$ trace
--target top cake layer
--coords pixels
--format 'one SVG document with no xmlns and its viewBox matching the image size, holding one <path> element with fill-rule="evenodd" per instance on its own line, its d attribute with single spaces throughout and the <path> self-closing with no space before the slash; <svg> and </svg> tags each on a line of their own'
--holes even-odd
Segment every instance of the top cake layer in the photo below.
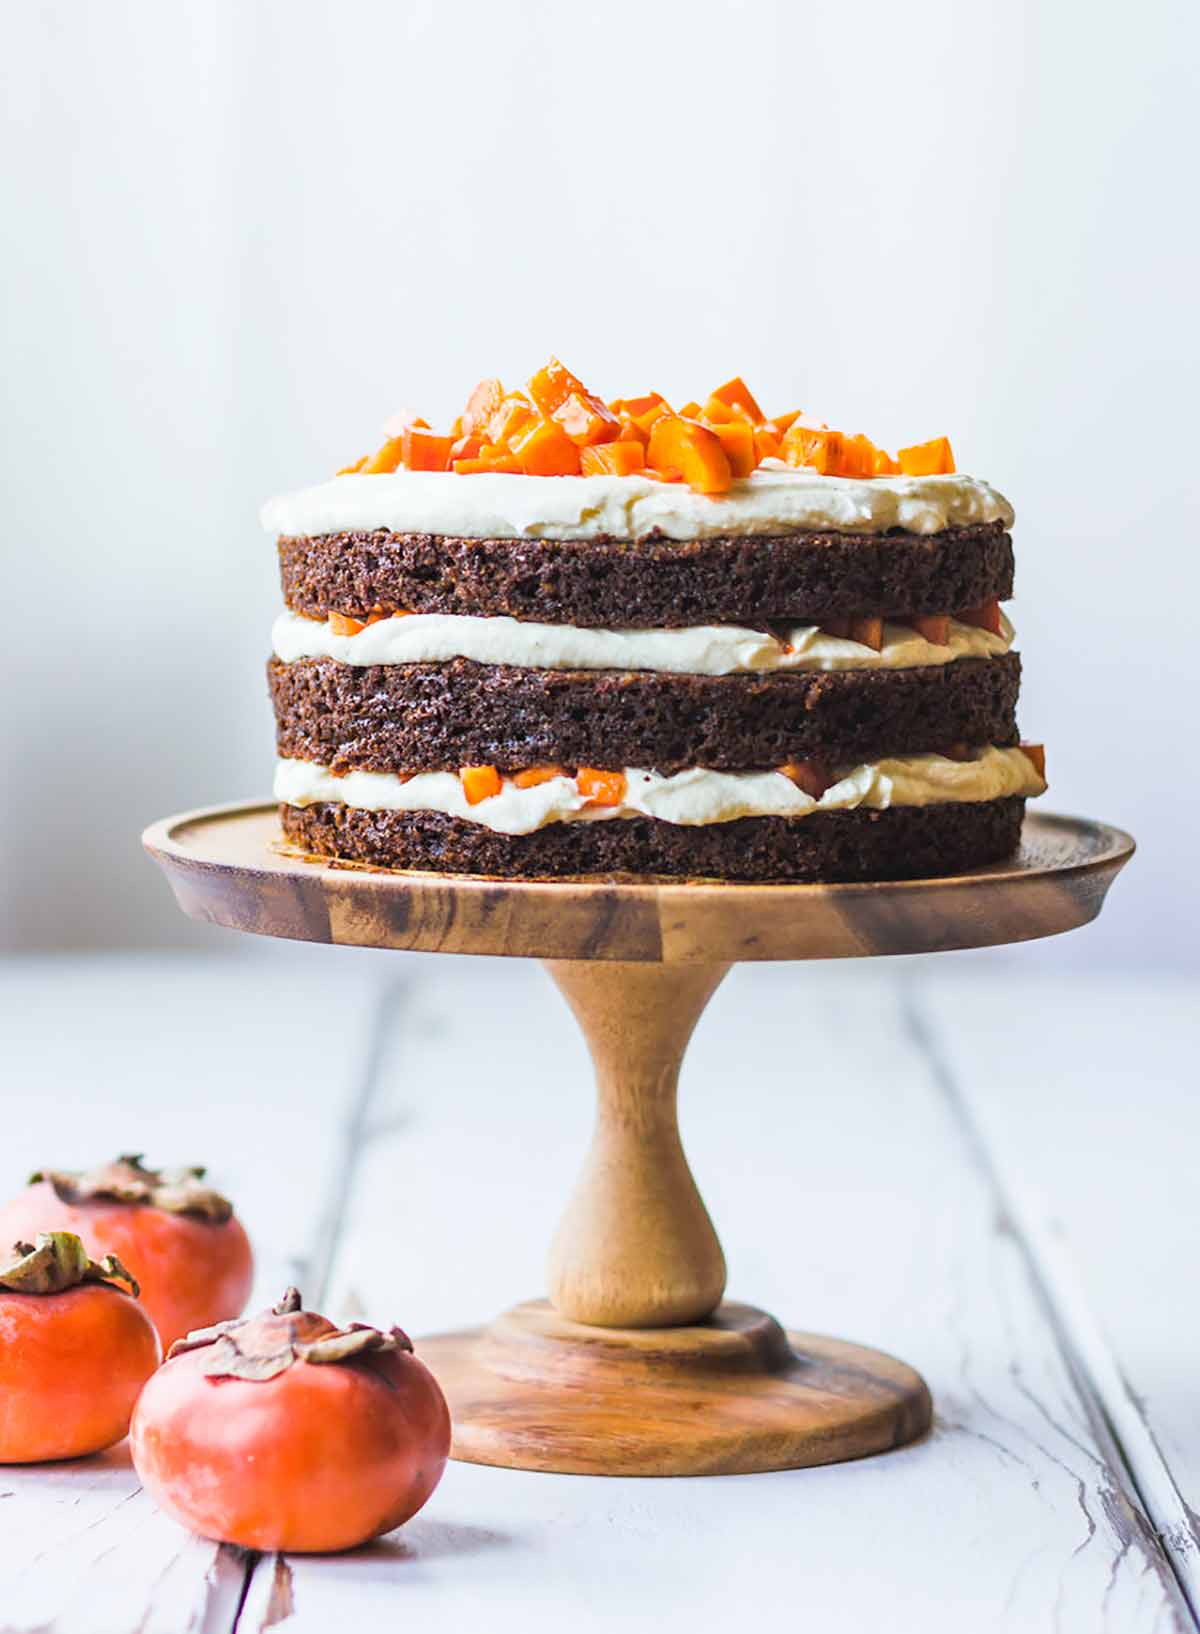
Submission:
<svg viewBox="0 0 1200 1634">
<path fill-rule="evenodd" d="M 269 501 L 261 512 L 264 529 L 282 538 L 379 531 L 484 539 L 641 540 L 655 538 L 682 541 L 722 537 L 775 536 L 801 532 L 881 534 L 897 531 L 920 535 L 990 524 L 1011 527 L 1013 512 L 1007 501 L 984 481 L 961 474 L 861 479 L 828 476 L 769 460 L 723 493 L 711 495 L 637 476 L 537 476 L 482 472 L 465 478 L 452 472 L 402 470 L 382 475 L 351 474 Z"/>
</svg>

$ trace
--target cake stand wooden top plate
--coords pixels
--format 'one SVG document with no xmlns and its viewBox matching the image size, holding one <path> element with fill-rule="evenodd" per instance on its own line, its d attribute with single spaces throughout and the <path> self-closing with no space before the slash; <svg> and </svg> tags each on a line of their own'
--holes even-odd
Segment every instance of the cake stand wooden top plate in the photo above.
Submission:
<svg viewBox="0 0 1200 1634">
<path fill-rule="evenodd" d="M 986 946 L 1044 937 L 1076 928 L 1096 918 L 1110 883 L 1135 850 L 1131 836 L 1102 822 L 1038 813 L 1026 817 L 1020 849 L 1012 859 L 974 872 L 919 881 L 814 885 L 590 879 L 530 882 L 412 871 L 389 871 L 306 858 L 285 848 L 274 803 L 209 807 L 162 820 L 148 827 L 143 842 L 169 878 L 180 907 L 193 917 L 245 932 L 344 945 L 554 959 L 606 959 L 636 962 L 701 963 L 907 954 Z"/>
</svg>

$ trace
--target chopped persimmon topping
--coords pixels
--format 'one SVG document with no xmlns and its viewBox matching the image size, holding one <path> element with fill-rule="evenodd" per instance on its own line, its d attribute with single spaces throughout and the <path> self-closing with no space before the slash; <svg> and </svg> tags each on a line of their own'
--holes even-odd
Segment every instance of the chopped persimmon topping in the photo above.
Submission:
<svg viewBox="0 0 1200 1634">
<path fill-rule="evenodd" d="M 928 642 L 943 647 L 949 644 L 949 615 L 913 615 L 910 620 L 912 628 Z"/>
<path fill-rule="evenodd" d="M 736 376 L 723 385 L 716 388 L 711 395 L 734 410 L 742 410 L 750 422 L 755 424 L 760 423 L 765 419 L 763 412 L 741 377 Z"/>
<path fill-rule="evenodd" d="M 502 779 L 496 766 L 486 765 L 460 768 L 460 776 L 466 798 L 471 806 L 502 792 Z"/>
<path fill-rule="evenodd" d="M 640 441 L 618 440 L 582 449 L 580 458 L 581 474 L 585 476 L 605 474 L 623 476 L 642 471 L 644 467 L 645 449 Z"/>
<path fill-rule="evenodd" d="M 516 473 L 539 476 L 639 475 L 666 482 L 684 482 L 700 493 L 717 495 L 749 476 L 768 458 L 823 475 L 869 480 L 880 476 L 945 474 L 956 470 L 950 444 L 944 437 L 903 448 L 895 458 L 862 434 L 846 435 L 791 410 L 768 418 L 740 375 L 717 387 L 703 400 L 688 401 L 677 413 L 657 391 L 604 402 L 554 356 L 528 380 L 525 391 L 507 392 L 496 376 L 481 380 L 444 436 L 409 409 L 392 416 L 385 427 L 385 441 L 377 451 L 341 469 L 337 475 L 390 474 L 400 469 L 471 474 Z M 597 451 L 621 446 L 621 453 L 602 455 Z"/>
<path fill-rule="evenodd" d="M 877 651 L 883 650 L 883 620 L 881 616 L 855 617 L 849 620 L 849 639 Z"/>
<path fill-rule="evenodd" d="M 559 777 L 567 776 L 566 769 L 558 765 L 547 765 L 528 768 L 514 774 L 512 780 L 515 786 L 522 789 L 538 786 Z"/>
<path fill-rule="evenodd" d="M 805 760 L 788 763 L 778 768 L 780 772 L 814 800 L 819 800 L 836 779 L 825 761 L 817 757 L 811 757 Z"/>
<path fill-rule="evenodd" d="M 1019 746 L 1021 751 L 1031 763 L 1040 778 L 1045 782 L 1046 774 L 1046 767 L 1045 748 L 1043 744 L 1022 741 Z"/>
<path fill-rule="evenodd" d="M 332 634 L 340 636 L 351 636 L 356 635 L 369 626 L 392 617 L 405 617 L 407 613 L 378 611 L 370 614 L 363 620 L 336 612 L 331 612 L 328 617 L 329 628 Z"/>
<path fill-rule="evenodd" d="M 413 425 L 406 428 L 401 436 L 404 467 L 411 470 L 442 471 L 446 469 L 454 439 L 438 435 L 428 428 Z"/>
<path fill-rule="evenodd" d="M 898 450 L 897 457 L 901 472 L 906 475 L 920 476 L 955 473 L 955 464 L 948 438 L 940 437 L 930 441 Z"/>
<path fill-rule="evenodd" d="M 957 616 L 959 621 L 968 625 L 983 629 L 995 635 L 1001 635 L 1001 616 L 1000 604 L 997 599 L 992 599 L 976 607 L 960 610 Z"/>
<path fill-rule="evenodd" d="M 593 805 L 606 806 L 619 806 L 624 799 L 627 784 L 625 774 L 619 771 L 607 771 L 594 768 L 581 767 L 577 769 L 576 782 L 580 793 Z"/>
<path fill-rule="evenodd" d="M 677 472 L 693 488 L 703 493 L 719 493 L 727 490 L 733 481 L 730 463 L 717 433 L 695 421 L 672 415 L 664 415 L 655 421 L 650 437 L 646 457 L 646 465 L 660 472 Z"/>
</svg>

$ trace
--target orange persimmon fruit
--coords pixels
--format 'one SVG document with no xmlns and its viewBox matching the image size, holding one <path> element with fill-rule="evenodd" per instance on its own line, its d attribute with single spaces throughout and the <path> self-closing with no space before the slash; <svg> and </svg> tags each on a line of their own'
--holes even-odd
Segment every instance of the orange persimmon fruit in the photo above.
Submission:
<svg viewBox="0 0 1200 1634">
<path fill-rule="evenodd" d="M 82 1457 L 112 1445 L 126 1434 L 138 1395 L 159 1364 L 162 1349 L 153 1323 L 137 1299 L 137 1283 L 114 1256 L 94 1263 L 78 1236 L 68 1232 L 38 1233 L 36 1244 L 19 1239 L 0 1269 L 0 1463 L 26 1463 Z"/>
<path fill-rule="evenodd" d="M 1021 751 L 1032 764 L 1038 776 L 1044 781 L 1046 777 L 1046 765 L 1045 748 L 1043 744 L 1021 741 L 1019 746 Z"/>
<path fill-rule="evenodd" d="M 643 469 L 645 450 L 640 441 L 618 440 L 591 447 L 582 448 L 580 452 L 581 473 L 585 476 L 604 474 L 622 476 L 630 475 Z"/>
<path fill-rule="evenodd" d="M 141 1287 L 141 1306 L 156 1326 L 165 1348 L 192 1329 L 237 1316 L 243 1310 L 253 1281 L 253 1255 L 249 1240 L 229 1201 L 206 1184 L 202 1167 L 159 1172 L 144 1167 L 139 1155 L 123 1155 L 88 1172 L 48 1170 L 36 1172 L 25 1189 L 0 1208 L 0 1242 L 32 1239 L 41 1232 L 70 1232 L 80 1237 L 93 1257 L 114 1256 L 129 1269 Z"/>
<path fill-rule="evenodd" d="M 529 395 L 544 416 L 550 417 L 573 393 L 585 398 L 588 394 L 585 385 L 563 365 L 560 360 L 552 356 L 544 367 L 531 377 L 527 386 Z"/>
<path fill-rule="evenodd" d="M 512 452 L 525 474 L 541 476 L 578 475 L 580 468 L 580 455 L 578 447 L 553 420 L 541 420 L 517 436 L 512 443 Z"/>
<path fill-rule="evenodd" d="M 501 793 L 502 779 L 497 768 L 491 765 L 464 767 L 460 769 L 460 776 L 466 798 L 470 806 Z"/>
<path fill-rule="evenodd" d="M 627 781 L 624 773 L 620 771 L 609 771 L 595 768 L 579 767 L 576 776 L 578 790 L 592 804 L 602 806 L 619 806 L 625 796 Z"/>
<path fill-rule="evenodd" d="M 1002 617 L 999 599 L 991 599 L 975 607 L 960 610 L 956 615 L 959 622 L 982 629 L 996 635 L 1000 635 L 1002 628 Z"/>
<path fill-rule="evenodd" d="M 584 447 L 612 441 L 620 434 L 620 418 L 611 412 L 601 400 L 590 395 L 572 392 L 554 412 L 551 418 L 577 446 Z"/>
<path fill-rule="evenodd" d="M 788 763 L 778 768 L 780 772 L 814 800 L 819 800 L 829 787 L 834 783 L 835 779 L 826 762 L 818 757 L 810 757 L 806 759 Z"/>
<path fill-rule="evenodd" d="M 732 409 L 740 409 L 748 416 L 749 420 L 756 424 L 762 423 L 765 419 L 763 412 L 753 395 L 740 376 L 736 376 L 714 390 L 710 395 L 722 402 Z"/>
<path fill-rule="evenodd" d="M 918 476 L 940 474 L 954 474 L 955 464 L 949 440 L 943 436 L 915 445 L 899 449 L 896 457 L 901 471 L 906 475 Z"/>
<path fill-rule="evenodd" d="M 704 493 L 721 493 L 728 489 L 732 480 L 730 461 L 716 432 L 693 421 L 670 415 L 665 415 L 656 421 L 651 431 L 646 458 L 647 465 L 659 471 L 678 471 L 692 488 Z"/>
<path fill-rule="evenodd" d="M 945 646 L 949 644 L 949 615 L 913 615 L 910 621 L 913 629 L 927 641 L 934 645 Z"/>
<path fill-rule="evenodd" d="M 389 474 L 395 472 L 400 465 L 403 457 L 403 436 L 389 437 L 376 452 L 365 459 L 360 468 L 361 474 Z"/>
<path fill-rule="evenodd" d="M 714 425 L 712 429 L 720 442 L 728 460 L 734 478 L 748 477 L 758 465 L 755 430 L 748 422 L 738 419 Z"/>
<path fill-rule="evenodd" d="M 544 765 L 528 768 L 514 774 L 512 780 L 515 786 L 521 789 L 531 788 L 566 775 L 565 768 L 559 765 Z"/>
<path fill-rule="evenodd" d="M 259 1551 L 332 1552 L 355 1547 L 406 1522 L 425 1504 L 442 1477 L 450 1445 L 450 1418 L 442 1391 L 400 1328 L 385 1332 L 357 1323 L 339 1331 L 326 1317 L 300 1309 L 300 1295 L 290 1288 L 279 1305 L 258 1316 L 194 1333 L 177 1345 L 140 1395 L 131 1431 L 131 1450 L 137 1474 L 158 1505 L 177 1522 L 208 1538 Z"/>
<path fill-rule="evenodd" d="M 501 405 L 505 395 L 501 381 L 494 377 L 487 377 L 479 382 L 471 393 L 461 419 L 463 433 L 469 434 L 481 431 L 485 424 Z"/>
<path fill-rule="evenodd" d="M 447 435 L 440 435 L 425 427 L 411 425 L 402 432 L 403 465 L 409 470 L 446 471 L 451 449 L 455 440 Z"/>
</svg>

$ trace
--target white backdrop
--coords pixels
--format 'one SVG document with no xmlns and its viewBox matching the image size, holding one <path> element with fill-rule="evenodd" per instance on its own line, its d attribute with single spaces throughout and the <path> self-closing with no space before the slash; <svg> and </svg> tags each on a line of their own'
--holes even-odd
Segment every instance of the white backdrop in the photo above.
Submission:
<svg viewBox="0 0 1200 1634">
<path fill-rule="evenodd" d="M 1191 699 L 1199 589 L 1196 486 L 1196 5 L 1052 0 L 867 0 L 842 8 L 789 3 L 334 3 L 46 1 L 5 11 L 4 404 L 6 638 L 0 821 L 4 945 L 46 947 L 210 940 L 176 914 L 137 844 L 143 822 L 172 809 L 266 792 L 272 748 L 262 669 L 276 599 L 271 548 L 255 522 L 262 497 L 321 477 L 369 445 L 400 402 L 448 416 L 483 372 L 520 379 L 553 350 L 606 393 L 653 387 L 684 397 L 739 369 L 773 409 L 796 405 L 891 444 L 948 431 L 962 466 L 996 482 L 1018 507 L 1018 629 L 1026 662 L 1024 733 L 1047 741 L 1054 808 L 1105 816 L 1135 830 L 1143 849 L 1099 927 L 1021 957 L 1102 962 L 1195 960 L 1197 750 Z"/>
</svg>

